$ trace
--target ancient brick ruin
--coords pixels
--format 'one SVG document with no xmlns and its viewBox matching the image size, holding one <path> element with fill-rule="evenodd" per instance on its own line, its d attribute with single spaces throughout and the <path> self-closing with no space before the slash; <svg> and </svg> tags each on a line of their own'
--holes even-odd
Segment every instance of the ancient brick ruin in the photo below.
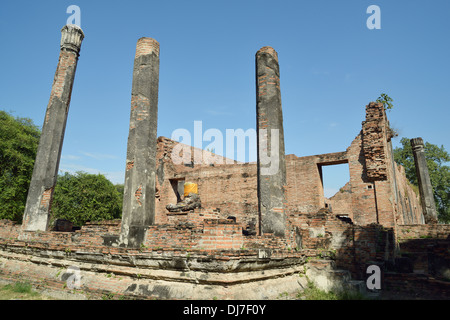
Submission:
<svg viewBox="0 0 450 320">
<path fill-rule="evenodd" d="M 408 280 L 408 287 L 417 283 L 423 292 L 448 298 L 450 294 L 449 283 L 449 242 L 450 226 L 437 224 L 407 180 L 403 168 L 394 162 L 389 122 L 382 104 L 371 102 L 365 107 L 365 118 L 359 132 L 345 151 L 301 157 L 284 154 L 284 144 L 278 57 L 274 49 L 266 46 L 256 53 L 256 69 L 258 148 L 258 161 L 254 163 L 239 163 L 187 145 L 192 157 L 189 163 L 174 164 L 171 155 L 180 143 L 164 137 L 156 138 L 159 65 L 159 44 L 149 37 L 138 40 L 134 69 L 125 184 L 123 220 L 90 222 L 76 230 L 59 226 L 46 228 L 54 181 L 46 179 L 56 174 L 60 156 L 40 146 L 34 172 L 42 173 L 41 181 L 50 181 L 35 191 L 34 174 L 29 197 L 33 196 L 33 203 L 40 203 L 47 213 L 27 205 L 23 226 L 4 220 L 0 222 L 0 280 L 25 279 L 36 285 L 62 292 L 94 297 L 113 294 L 127 298 L 194 299 L 274 299 L 282 292 L 294 294 L 305 287 L 307 278 L 325 289 L 340 287 L 364 290 L 368 265 L 379 265 L 383 271 L 383 290 L 411 290 L 401 282 Z M 322 167 L 348 163 L 350 180 L 337 194 L 330 198 L 324 196 Z M 190 210 L 168 211 L 167 206 L 182 201 L 180 187 L 185 182 L 197 183 L 201 207 Z M 272 175 L 265 174 L 260 152 L 274 141 L 277 145 L 278 171 Z M 44 172 L 40 154 L 50 157 L 56 165 Z M 63 132 L 43 131 L 43 139 L 55 134 L 62 142 Z M 67 76 L 65 88 L 71 88 L 74 79 Z M 50 106 L 45 122 L 55 116 Z M 75 287 L 66 285 L 74 277 L 78 277 Z M 278 130 L 276 139 L 272 140 L 270 128 Z M 203 154 L 203 162 L 194 161 L 194 155 Z"/>
</svg>

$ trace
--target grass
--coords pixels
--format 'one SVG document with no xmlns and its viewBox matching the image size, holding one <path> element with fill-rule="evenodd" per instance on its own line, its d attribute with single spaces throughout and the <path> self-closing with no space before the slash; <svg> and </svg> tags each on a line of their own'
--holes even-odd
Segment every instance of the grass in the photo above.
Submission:
<svg viewBox="0 0 450 320">
<path fill-rule="evenodd" d="M 44 300 L 47 299 L 37 292 L 33 290 L 31 284 L 27 282 L 17 282 L 13 284 L 8 284 L 0 287 L 0 300 Z"/>
<path fill-rule="evenodd" d="M 327 292 L 316 287 L 314 283 L 310 281 L 308 281 L 307 287 L 301 292 L 297 294 L 297 299 L 312 300 L 362 300 L 366 298 L 358 292 L 349 291 L 345 291 L 337 293 L 331 291 Z M 33 289 L 30 283 L 26 282 L 15 282 L 17 283 L 0 286 L 0 300 L 46 300 L 51 298 L 46 297 L 35 291 Z M 112 293 L 102 297 L 102 299 L 107 300 L 113 299 L 114 295 Z M 280 293 L 280 298 L 287 296 L 287 292 Z M 212 299 L 216 300 L 217 296 Z"/>
<path fill-rule="evenodd" d="M 302 298 L 302 296 L 304 300 L 362 300 L 366 299 L 361 293 L 352 291 L 344 291 L 336 293 L 332 291 L 327 292 L 316 287 L 314 283 L 309 280 L 307 286 L 302 293 L 297 294 L 297 298 Z"/>
<path fill-rule="evenodd" d="M 316 287 L 313 282 L 309 281 L 308 282 L 307 286 L 302 293 L 299 293 L 298 298 L 302 297 L 306 300 L 338 300 L 337 295 L 332 292 L 326 292 Z"/>
</svg>

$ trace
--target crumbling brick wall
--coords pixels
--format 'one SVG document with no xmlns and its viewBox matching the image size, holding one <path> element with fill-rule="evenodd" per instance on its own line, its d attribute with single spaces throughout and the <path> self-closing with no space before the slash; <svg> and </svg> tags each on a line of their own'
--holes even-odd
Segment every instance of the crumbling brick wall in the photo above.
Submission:
<svg viewBox="0 0 450 320">
<path fill-rule="evenodd" d="M 362 124 L 362 149 L 364 154 L 366 175 L 369 181 L 386 180 L 387 178 L 387 162 L 388 158 L 387 151 L 387 138 L 388 125 L 386 121 L 386 116 L 383 104 L 371 102 L 366 107 L 366 119 Z"/>
<path fill-rule="evenodd" d="M 403 169 L 392 162 L 392 150 L 389 142 L 388 129 L 384 128 L 381 136 L 363 128 L 346 151 L 305 157 L 287 156 L 286 212 L 288 216 L 288 226 L 285 239 L 274 239 L 269 235 L 261 237 L 252 233 L 246 235 L 244 231 L 252 224 L 258 231 L 256 164 L 230 161 L 220 157 L 211 163 L 206 159 L 200 164 L 193 163 L 196 148 L 190 147 L 192 163 L 174 165 L 171 154 L 177 142 L 163 137 L 158 138 L 156 212 L 156 224 L 147 229 L 145 245 L 150 248 L 163 247 L 189 247 L 196 248 L 203 247 L 213 250 L 220 248 L 234 249 L 247 246 L 264 246 L 294 249 L 298 247 L 311 248 L 329 247 L 340 250 L 350 258 L 348 242 L 350 231 L 363 234 L 358 228 L 376 223 L 386 228 L 394 228 L 396 223 L 420 223 L 420 206 L 416 195 L 407 182 Z M 113 235 L 119 234 L 120 222 L 92 222 L 73 233 L 24 233 L 24 237 L 31 241 L 38 240 L 58 241 L 63 244 L 92 244 L 100 246 L 114 241 Z M 202 208 L 187 212 L 169 213 L 165 205 L 178 201 L 172 183 L 176 179 L 197 183 L 202 204 Z M 340 193 L 331 199 L 324 198 L 321 167 L 332 164 L 349 163 L 350 180 Z M 380 126 L 386 126 L 385 112 L 378 112 L 372 104 L 367 107 L 368 122 L 373 130 L 375 121 Z M 5 222 L 0 230 L 0 237 L 18 238 L 18 226 Z M 367 171 L 367 155 L 385 161 L 381 171 Z M 350 229 L 346 223 L 336 218 L 345 215 L 356 225 Z M 374 136 L 376 147 L 369 149 L 370 140 L 364 134 Z M 371 243 L 368 239 L 365 243 L 369 248 Z M 356 248 L 354 241 L 351 248 Z M 368 256 L 373 256 L 373 249 Z M 407 211 L 408 207 L 415 209 Z"/>
<path fill-rule="evenodd" d="M 397 224 L 400 225 L 421 224 L 425 223 L 423 215 L 419 197 L 419 193 L 416 187 L 412 186 L 406 177 L 404 167 L 395 163 L 396 172 L 397 200 L 397 209 L 398 213 L 397 217 Z"/>
<path fill-rule="evenodd" d="M 240 221 L 252 220 L 257 211 L 256 164 L 252 163 L 241 163 L 215 155 L 208 151 L 204 151 L 191 147 L 191 163 L 177 165 L 172 162 L 171 157 L 173 149 L 178 142 L 160 136 L 158 140 L 157 196 L 156 201 L 156 223 L 168 223 L 166 206 L 171 203 L 177 203 L 177 197 L 171 181 L 181 180 L 188 182 L 196 183 L 203 208 L 211 209 L 220 208 L 220 218 L 226 218 L 230 216 L 239 216 Z M 202 165 L 194 163 L 195 152 L 204 152 Z"/>
<path fill-rule="evenodd" d="M 326 165 L 344 163 L 348 160 L 345 152 L 324 154 L 302 157 L 298 157 L 291 155 L 286 156 L 287 185 L 286 190 L 287 206 L 288 210 L 293 210 L 305 213 L 313 213 L 325 207 L 325 200 L 323 188 L 322 173 L 321 166 Z"/>
<path fill-rule="evenodd" d="M 360 226 L 341 220 L 327 210 L 323 210 L 319 213 L 313 214 L 293 214 L 291 217 L 292 224 L 298 228 L 300 234 L 302 247 L 304 249 L 314 249 L 318 251 L 320 256 L 328 256 L 336 261 L 336 267 L 350 271 L 355 278 L 360 279 L 364 279 L 367 266 L 376 262 L 393 261 L 395 254 L 395 247 L 394 230 L 377 224 L 372 224 Z"/>
<path fill-rule="evenodd" d="M 393 160 L 393 153 L 391 141 L 392 133 L 382 104 L 370 103 L 366 108 L 366 120 L 362 124 L 362 130 L 352 142 L 346 151 L 350 174 L 350 181 L 329 202 L 334 212 L 341 214 L 347 211 L 352 221 L 359 225 L 365 225 L 373 223 L 378 223 L 389 228 L 402 223 L 423 223 L 420 203 L 417 195 L 413 190 L 407 179 L 402 167 L 397 165 Z"/>
<path fill-rule="evenodd" d="M 393 161 L 391 140 L 392 134 L 383 105 L 379 103 L 369 103 L 366 107 L 366 119 L 362 123 L 362 129 L 345 151 L 327 154 L 299 157 L 291 154 L 286 156 L 287 183 L 286 188 L 286 212 L 315 213 L 330 206 L 334 214 L 347 215 L 355 224 L 362 225 L 378 223 L 386 227 L 393 227 L 397 224 L 412 223 L 423 223 L 420 204 L 418 196 L 407 181 L 403 168 Z M 178 165 L 174 164 L 171 159 L 172 150 L 178 143 L 161 136 L 158 140 L 157 201 L 157 223 L 168 223 L 166 204 L 178 202 L 173 186 L 173 181 L 180 179 L 198 184 L 198 189 L 203 208 L 220 210 L 220 218 L 235 216 L 238 222 L 244 225 L 258 219 L 256 163 L 240 163 L 191 147 L 191 163 Z M 322 166 L 348 163 L 350 180 L 332 199 L 325 198 L 323 189 Z M 195 152 L 206 152 L 201 164 L 194 163 Z"/>
<path fill-rule="evenodd" d="M 399 256 L 406 260 L 406 268 L 403 272 L 422 274 L 428 274 L 435 278 L 446 282 L 447 286 L 448 294 L 450 294 L 450 286 L 447 285 L 450 278 L 450 225 L 440 224 L 426 225 L 428 224 L 415 225 L 403 225 L 398 227 L 397 235 L 399 250 Z"/>
</svg>

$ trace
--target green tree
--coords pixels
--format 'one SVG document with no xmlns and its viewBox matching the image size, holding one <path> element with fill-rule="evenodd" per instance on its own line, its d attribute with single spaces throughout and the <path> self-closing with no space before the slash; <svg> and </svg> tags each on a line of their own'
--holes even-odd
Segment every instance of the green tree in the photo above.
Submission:
<svg viewBox="0 0 450 320">
<path fill-rule="evenodd" d="M 116 184 L 115 187 L 116 189 L 119 193 L 122 198 L 124 194 L 124 184 Z"/>
<path fill-rule="evenodd" d="M 104 176 L 100 174 L 90 174 L 83 172 L 79 172 L 72 174 L 66 172 L 64 175 L 59 175 L 55 188 L 53 200 L 51 209 L 52 213 L 52 220 L 59 218 L 69 220 L 76 225 L 81 226 L 87 221 L 92 221 L 116 219 L 121 217 L 122 203 L 121 197 L 115 186 Z"/>
<path fill-rule="evenodd" d="M 37 126 L 33 124 L 32 119 L 16 117 L 16 118 L 4 111 L 0 111 L 0 219 L 8 219 L 16 221 L 20 223 L 24 212 L 29 185 L 30 183 L 41 132 Z"/>
<path fill-rule="evenodd" d="M 444 146 L 439 147 L 426 141 L 424 144 L 424 150 L 434 195 L 436 206 L 438 213 L 438 220 L 442 223 L 450 223 L 450 205 L 449 201 L 450 197 L 450 168 L 447 164 L 450 160 L 450 155 L 444 148 Z M 405 168 L 406 177 L 413 185 L 418 186 L 414 160 L 412 149 L 410 143 L 410 139 L 404 137 L 401 140 L 402 147 L 398 147 L 394 149 L 394 160 Z"/>
</svg>

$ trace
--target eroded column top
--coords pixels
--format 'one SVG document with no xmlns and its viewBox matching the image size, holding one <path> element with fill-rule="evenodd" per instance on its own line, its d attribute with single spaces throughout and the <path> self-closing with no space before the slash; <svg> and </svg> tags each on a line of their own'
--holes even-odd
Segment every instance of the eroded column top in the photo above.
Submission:
<svg viewBox="0 0 450 320">
<path fill-rule="evenodd" d="M 420 137 L 416 138 L 414 138 L 410 140 L 411 145 L 414 151 L 415 150 L 419 150 L 424 148 L 424 143 L 422 138 Z"/>
<path fill-rule="evenodd" d="M 152 38 L 144 37 L 143 37 L 138 40 L 136 48 L 136 53 L 135 58 L 138 58 L 139 56 L 154 53 L 159 57 L 159 51 L 160 47 L 159 42 Z"/>
<path fill-rule="evenodd" d="M 262 47 L 257 53 L 257 54 L 262 53 L 267 53 L 274 57 L 274 58 L 278 63 L 278 57 L 277 52 L 273 48 L 269 46 L 264 46 L 266 47 Z"/>
<path fill-rule="evenodd" d="M 77 52 L 75 53 L 79 53 L 81 46 L 82 41 L 84 38 L 84 33 L 80 27 L 76 25 L 72 24 L 68 24 L 70 25 L 65 25 L 61 30 L 61 49 L 67 49 Z"/>
</svg>

